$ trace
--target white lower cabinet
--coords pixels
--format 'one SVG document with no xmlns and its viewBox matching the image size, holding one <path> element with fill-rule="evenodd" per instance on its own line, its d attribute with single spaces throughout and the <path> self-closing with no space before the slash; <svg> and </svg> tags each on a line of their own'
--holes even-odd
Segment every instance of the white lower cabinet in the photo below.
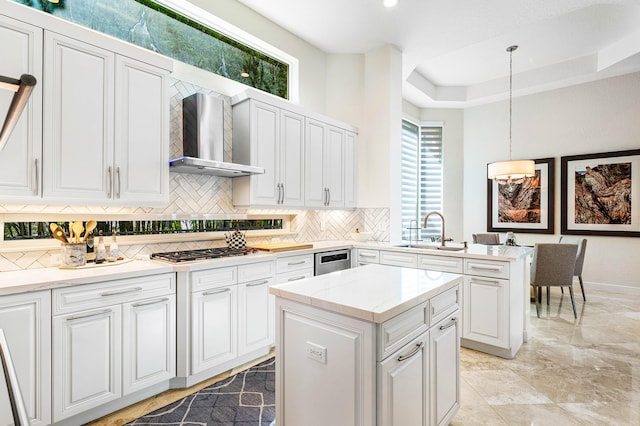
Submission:
<svg viewBox="0 0 640 426">
<path fill-rule="evenodd" d="M 416 339 L 407 344 L 391 356 L 378 364 L 378 385 L 379 389 L 378 398 L 378 425 L 382 426 L 405 425 L 429 425 L 430 393 L 429 332 L 425 332 Z"/>
<path fill-rule="evenodd" d="M 170 273 L 136 278 L 108 281 L 100 283 L 56 289 L 52 293 L 53 319 L 53 384 L 52 389 L 53 411 L 53 421 L 57 422 L 85 412 L 149 386 L 166 381 L 175 376 L 175 274 Z"/>
<path fill-rule="evenodd" d="M 380 251 L 371 249 L 363 249 L 360 248 L 352 250 L 352 256 L 353 262 L 352 267 L 362 266 L 368 264 L 376 264 L 380 263 Z"/>
<path fill-rule="evenodd" d="M 486 277 L 465 276 L 464 289 L 464 324 L 463 337 L 482 343 L 505 348 L 509 348 L 509 318 L 506 314 L 509 310 L 509 280 Z"/>
<path fill-rule="evenodd" d="M 379 253 L 379 263 L 385 265 L 416 268 L 418 267 L 418 255 L 414 253 L 404 253 L 393 251 L 382 251 L 382 249 Z"/>
<path fill-rule="evenodd" d="M 51 310 L 50 290 L 42 291 L 4 296 L 0 296 L 0 327 L 4 332 L 16 373 L 22 395 L 30 421 L 31 426 L 51 424 Z M 5 390 L 6 386 L 4 374 L 0 374 L 0 425 L 8 425 L 13 423 L 11 406 Z"/>
<path fill-rule="evenodd" d="M 460 370 L 460 348 L 459 311 L 457 311 L 433 326 L 430 332 L 430 345 L 431 417 L 431 425 L 447 425 L 459 408 L 460 402 L 460 386 L 459 382 Z"/>
<path fill-rule="evenodd" d="M 269 287 L 275 282 L 275 278 L 272 277 L 246 283 L 238 284 L 239 304 L 238 354 L 243 355 L 266 346 L 271 345 L 274 340 L 273 316 L 271 315 Z"/>
</svg>

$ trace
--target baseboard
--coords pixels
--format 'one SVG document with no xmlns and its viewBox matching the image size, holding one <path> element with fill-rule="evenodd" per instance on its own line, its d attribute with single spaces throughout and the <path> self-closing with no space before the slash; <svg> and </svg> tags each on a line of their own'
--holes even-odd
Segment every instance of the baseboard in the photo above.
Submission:
<svg viewBox="0 0 640 426">
<path fill-rule="evenodd" d="M 590 289 L 614 293 L 627 294 L 640 295 L 640 287 L 631 286 L 614 284 L 606 283 L 602 283 L 584 281 L 585 291 L 588 296 L 588 290 Z M 575 289 L 575 283 L 574 286 Z"/>
</svg>

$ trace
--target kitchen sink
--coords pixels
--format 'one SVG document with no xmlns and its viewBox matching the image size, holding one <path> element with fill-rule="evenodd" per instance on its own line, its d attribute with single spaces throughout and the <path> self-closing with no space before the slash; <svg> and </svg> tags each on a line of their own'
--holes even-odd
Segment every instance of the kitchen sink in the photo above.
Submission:
<svg viewBox="0 0 640 426">
<path fill-rule="evenodd" d="M 465 249 L 464 247 L 443 246 L 439 245 L 416 244 L 405 244 L 401 245 L 397 245 L 393 247 L 406 248 L 420 249 L 429 250 L 452 251 L 461 251 Z"/>
</svg>

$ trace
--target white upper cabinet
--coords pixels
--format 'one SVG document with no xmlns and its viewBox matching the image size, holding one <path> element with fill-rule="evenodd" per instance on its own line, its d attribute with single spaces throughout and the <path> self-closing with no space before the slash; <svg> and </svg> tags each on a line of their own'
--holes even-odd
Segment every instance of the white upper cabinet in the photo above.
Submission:
<svg viewBox="0 0 640 426">
<path fill-rule="evenodd" d="M 44 152 L 44 197 L 48 200 L 59 200 L 65 203 L 89 203 L 145 206 L 164 205 L 168 200 L 168 102 L 167 71 L 116 54 L 109 50 L 100 48 L 63 35 L 45 31 Z"/>
<path fill-rule="evenodd" d="M 40 186 L 42 155 L 42 29 L 29 24 L 0 15 L 0 75 L 18 80 L 22 74 L 32 74 L 37 81 L 26 107 L 23 112 L 6 145 L 0 154 L 0 202 L 20 202 L 29 201 L 33 198 L 37 199 L 41 194 Z M 13 97 L 13 92 L 6 90 L 0 90 L 0 122 L 4 121 Z"/>
<path fill-rule="evenodd" d="M 281 100 L 250 90 L 232 98 L 233 110 L 233 161 L 265 168 L 265 174 L 233 178 L 233 203 L 238 206 L 316 208 L 354 208 L 356 204 L 355 193 L 355 164 L 356 136 L 355 129 L 348 130 L 349 126 L 332 119 L 315 114 Z"/>
<path fill-rule="evenodd" d="M 234 106 L 233 137 L 234 152 L 233 159 L 237 162 L 259 166 L 265 169 L 264 174 L 235 178 L 233 182 L 234 190 L 234 205 L 241 205 L 297 207 L 304 205 L 302 166 L 304 157 L 304 117 L 300 115 L 257 100 L 251 99 Z"/>
</svg>

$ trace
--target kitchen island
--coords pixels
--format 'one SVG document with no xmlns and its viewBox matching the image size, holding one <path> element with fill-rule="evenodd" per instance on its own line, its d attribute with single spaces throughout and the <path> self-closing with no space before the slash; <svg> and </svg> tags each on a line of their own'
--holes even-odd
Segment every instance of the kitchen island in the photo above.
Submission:
<svg viewBox="0 0 640 426">
<path fill-rule="evenodd" d="M 270 291 L 276 298 L 276 416 L 278 426 L 303 424 L 310 425 L 343 424 L 356 425 L 447 424 L 459 408 L 459 311 L 460 293 L 463 277 L 457 274 L 381 265 L 368 265 L 295 282 L 273 286 Z"/>
</svg>

